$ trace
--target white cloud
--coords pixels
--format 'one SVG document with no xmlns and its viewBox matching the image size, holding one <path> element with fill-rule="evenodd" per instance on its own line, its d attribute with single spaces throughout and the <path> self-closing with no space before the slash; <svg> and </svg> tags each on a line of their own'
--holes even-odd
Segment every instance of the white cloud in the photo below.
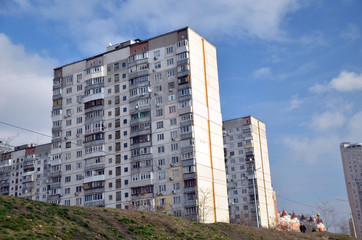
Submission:
<svg viewBox="0 0 362 240">
<path fill-rule="evenodd" d="M 327 130 L 329 129 L 341 127 L 346 122 L 346 118 L 344 116 L 341 112 L 333 112 L 327 111 L 325 112 L 321 113 L 323 114 L 314 115 L 312 119 L 312 125 L 318 130 Z"/>
<path fill-rule="evenodd" d="M 359 74 L 354 72 L 342 71 L 339 75 L 338 77 L 334 78 L 328 83 L 323 84 L 317 83 L 310 87 L 309 91 L 316 93 L 321 93 L 332 90 L 336 90 L 342 92 L 362 91 L 362 73 Z"/>
<path fill-rule="evenodd" d="M 299 99 L 298 95 L 293 95 L 291 101 L 290 100 L 290 105 L 288 109 L 289 110 L 291 110 L 299 108 L 303 101 L 300 99 Z"/>
<path fill-rule="evenodd" d="M 323 84 L 317 83 L 315 84 L 308 89 L 310 92 L 317 93 L 323 93 L 329 90 L 329 87 L 328 89 L 327 84 Z"/>
<path fill-rule="evenodd" d="M 344 39 L 346 40 L 353 41 L 358 39 L 362 36 L 360 36 L 360 32 L 358 26 L 356 24 L 350 23 L 348 25 L 345 30 L 341 32 L 340 36 Z"/>
<path fill-rule="evenodd" d="M 330 159 L 335 159 L 336 154 L 338 154 L 339 146 L 340 142 L 340 138 L 334 135 L 325 135 L 313 138 L 311 137 L 302 137 L 294 136 L 286 137 L 283 139 L 285 150 L 286 148 L 290 157 L 289 159 L 290 161 L 303 162 L 310 164 L 323 163 L 328 163 Z"/>
<path fill-rule="evenodd" d="M 271 68 L 267 67 L 264 67 L 260 68 L 254 71 L 253 74 L 254 78 L 263 79 L 272 77 L 271 76 Z"/>
<path fill-rule="evenodd" d="M 326 39 L 322 33 L 320 32 L 315 32 L 309 35 L 302 36 L 300 40 L 302 44 L 306 45 L 310 47 L 325 46 L 327 46 L 328 45 Z"/>
<path fill-rule="evenodd" d="M 132 35 L 137 37 L 141 34 L 148 35 L 144 33 L 159 34 L 186 26 L 190 26 L 205 36 L 217 38 L 226 37 L 235 38 L 254 38 L 275 41 L 282 41 L 286 39 L 286 33 L 279 26 L 286 15 L 295 11 L 301 7 L 299 2 L 295 0 L 253 1 L 254 0 L 238 1 L 231 0 L 219 1 L 202 0 L 198 1 L 189 0 L 179 1 L 153 0 L 151 8 L 149 0 L 130 1 L 102 0 L 90 0 L 85 3 L 79 0 L 57 1 L 34 1 L 18 0 L 18 6 L 12 4 L 13 8 L 9 12 L 20 11 L 29 13 L 42 20 L 62 23 L 63 34 L 69 34 L 76 38 L 80 46 L 95 46 L 94 42 L 101 44 L 126 40 Z M 89 52 L 95 50 L 87 48 Z"/>
<path fill-rule="evenodd" d="M 0 120 L 8 123 L 44 133 L 49 135 L 51 127 L 51 120 L 50 116 L 52 96 L 52 67 L 57 63 L 52 59 L 48 58 L 26 52 L 23 46 L 13 44 L 6 35 L 0 33 L 0 71 L 2 74 L 2 79 L 0 82 Z M 22 142 L 18 142 L 15 144 L 22 144 L 30 141 L 37 142 L 38 139 L 49 141 L 49 138 L 44 139 L 44 137 L 21 130 L 0 124 L 1 139 L 19 134 Z"/>
<path fill-rule="evenodd" d="M 342 71 L 338 77 L 337 78 L 333 78 L 329 84 L 331 88 L 335 89 L 338 91 L 345 92 L 362 90 L 362 72 L 361 74 L 357 74 L 353 72 Z"/>
<path fill-rule="evenodd" d="M 362 111 L 356 113 L 349 119 L 347 127 L 348 131 L 348 134 L 346 139 L 345 140 L 345 141 L 352 142 L 362 142 Z"/>
</svg>

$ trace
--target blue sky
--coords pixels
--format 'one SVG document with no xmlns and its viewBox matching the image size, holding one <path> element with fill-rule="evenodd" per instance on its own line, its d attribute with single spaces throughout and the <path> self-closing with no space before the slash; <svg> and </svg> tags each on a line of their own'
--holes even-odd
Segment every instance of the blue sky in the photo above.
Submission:
<svg viewBox="0 0 362 240">
<path fill-rule="evenodd" d="M 288 0 L 233 1 L 187 0 L 183 1 L 147 0 L 131 1 L 93 0 L 85 1 L 69 0 L 62 1 L 0 0 L 0 120 L 50 135 L 50 124 L 52 68 L 104 52 L 109 42 L 116 43 L 137 38 L 145 39 L 189 25 L 217 47 L 221 103 L 224 120 L 252 115 L 266 123 L 273 185 L 278 195 L 278 209 L 315 214 L 317 210 L 305 205 L 316 206 L 320 200 L 327 200 L 336 207 L 341 218 L 348 217 L 348 205 L 335 199 L 347 199 L 339 148 L 341 141 L 362 142 L 362 14 L 362 2 L 358 0 L 331 1 L 323 0 L 298 1 Z M 7 138 L 15 145 L 29 142 L 46 143 L 49 138 L 0 125 L 0 138 Z M 300 202 L 304 205 L 290 201 L 285 198 Z"/>
</svg>

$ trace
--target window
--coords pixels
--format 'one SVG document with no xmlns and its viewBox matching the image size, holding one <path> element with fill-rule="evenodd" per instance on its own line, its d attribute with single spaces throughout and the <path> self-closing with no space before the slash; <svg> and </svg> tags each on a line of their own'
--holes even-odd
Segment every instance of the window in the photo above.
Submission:
<svg viewBox="0 0 362 240">
<path fill-rule="evenodd" d="M 173 186 L 173 190 L 179 190 L 180 188 L 180 183 L 174 183 Z"/>
<path fill-rule="evenodd" d="M 158 179 L 161 179 L 159 180 L 164 179 L 166 178 L 166 172 L 164 171 L 160 172 L 158 174 Z"/>
<path fill-rule="evenodd" d="M 71 182 L 71 176 L 66 176 L 65 179 L 65 183 L 70 182 Z"/>
<path fill-rule="evenodd" d="M 72 87 L 68 87 L 70 88 L 66 88 L 66 94 L 68 94 L 72 93 Z"/>
<path fill-rule="evenodd" d="M 172 113 L 176 112 L 176 106 L 173 106 L 169 107 L 169 113 Z"/>
<path fill-rule="evenodd" d="M 163 121 L 160 121 L 156 123 L 157 129 L 162 128 L 163 128 Z"/>
<path fill-rule="evenodd" d="M 164 134 L 163 133 L 161 134 L 157 134 L 157 141 L 164 140 Z"/>
<path fill-rule="evenodd" d="M 177 125 L 177 120 L 175 117 L 174 119 L 170 119 L 170 125 L 172 126 L 173 125 Z"/>
<path fill-rule="evenodd" d="M 170 134 L 171 140 L 173 140 L 177 137 L 178 133 L 177 130 L 175 131 L 171 131 Z"/>
<path fill-rule="evenodd" d="M 179 177 L 179 170 L 172 170 L 172 173 L 173 177 Z"/>
<path fill-rule="evenodd" d="M 171 144 L 171 151 L 177 151 L 178 149 L 178 143 L 175 143 Z"/>
<path fill-rule="evenodd" d="M 66 98 L 66 104 L 71 104 L 72 102 L 72 98 L 68 98 L 67 100 Z"/>
<path fill-rule="evenodd" d="M 165 164 L 165 159 L 159 159 L 158 162 L 158 166 L 164 166 Z"/>
<path fill-rule="evenodd" d="M 175 101 L 175 98 L 176 100 L 174 93 L 173 95 L 169 95 L 168 97 L 168 101 L 171 102 L 171 101 Z"/>
<path fill-rule="evenodd" d="M 82 85 L 77 85 L 77 91 L 82 91 Z"/>
<path fill-rule="evenodd" d="M 157 109 L 156 112 L 156 117 L 162 116 L 163 114 L 163 109 Z"/>
<path fill-rule="evenodd" d="M 82 168 L 82 162 L 77 162 L 76 165 L 76 169 L 78 169 Z"/>
<path fill-rule="evenodd" d="M 171 59 L 167 59 L 167 65 L 173 65 L 174 61 L 173 62 L 173 58 L 169 58 Z"/>
<path fill-rule="evenodd" d="M 160 56 L 160 50 L 156 50 L 158 51 L 154 51 L 154 57 L 156 57 L 156 58 Z"/>
<path fill-rule="evenodd" d="M 65 200 L 64 203 L 64 205 L 70 205 L 70 200 Z"/>
<path fill-rule="evenodd" d="M 171 47 L 167 47 L 166 50 L 166 54 L 174 53 L 173 52 L 173 46 L 169 46 Z"/>
<path fill-rule="evenodd" d="M 82 79 L 82 74 L 77 74 L 77 81 L 83 80 Z"/>
<path fill-rule="evenodd" d="M 65 170 L 67 171 L 71 170 L 71 164 L 67 164 L 66 166 L 65 164 Z"/>
<path fill-rule="evenodd" d="M 161 80 L 162 76 L 161 78 L 161 73 L 157 74 L 155 74 L 154 77 L 155 81 L 157 81 Z"/>
<path fill-rule="evenodd" d="M 76 176 L 76 180 L 82 180 L 83 178 L 84 177 L 80 174 L 77 174 Z"/>
<path fill-rule="evenodd" d="M 155 69 L 160 69 L 161 67 L 161 62 L 156 62 L 155 65 Z"/>
<path fill-rule="evenodd" d="M 159 185 L 159 192 L 165 192 L 166 190 L 166 185 Z"/>
<path fill-rule="evenodd" d="M 175 75 L 175 74 L 174 70 L 170 70 L 168 71 L 167 72 L 167 77 L 171 77 Z"/>
<path fill-rule="evenodd" d="M 174 204 L 180 204 L 181 202 L 181 197 L 179 196 L 174 196 L 173 199 Z"/>
<path fill-rule="evenodd" d="M 71 142 L 66 142 L 66 148 L 71 148 Z"/>
<path fill-rule="evenodd" d="M 82 117 L 77 117 L 76 121 L 78 125 L 79 124 L 82 123 Z"/>
<path fill-rule="evenodd" d="M 159 148 L 158 146 L 158 153 L 164 153 L 165 149 L 164 150 L 164 146 L 160 146 Z"/>
<path fill-rule="evenodd" d="M 65 188 L 64 194 L 65 193 L 66 194 L 70 194 L 70 188 Z"/>
<path fill-rule="evenodd" d="M 161 104 L 162 102 L 162 97 L 157 97 L 156 100 L 156 104 Z"/>
<path fill-rule="evenodd" d="M 82 157 L 82 151 L 81 150 L 76 152 L 76 157 L 78 158 Z"/>
</svg>

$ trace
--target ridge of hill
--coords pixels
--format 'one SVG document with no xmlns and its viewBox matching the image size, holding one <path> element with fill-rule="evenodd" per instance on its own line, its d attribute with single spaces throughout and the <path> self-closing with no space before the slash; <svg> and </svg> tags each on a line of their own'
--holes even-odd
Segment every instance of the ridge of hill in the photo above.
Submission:
<svg viewBox="0 0 362 240">
<path fill-rule="evenodd" d="M 24 239 L 168 239 L 209 240 L 234 239 L 249 240 L 304 239 L 347 240 L 352 238 L 347 236 L 329 233 L 311 233 L 283 232 L 272 230 L 225 223 L 203 224 L 186 219 L 161 213 L 143 211 L 90 207 L 68 206 L 64 206 L 36 201 L 28 200 L 22 198 L 0 195 L 0 239 L 7 240 Z"/>
</svg>

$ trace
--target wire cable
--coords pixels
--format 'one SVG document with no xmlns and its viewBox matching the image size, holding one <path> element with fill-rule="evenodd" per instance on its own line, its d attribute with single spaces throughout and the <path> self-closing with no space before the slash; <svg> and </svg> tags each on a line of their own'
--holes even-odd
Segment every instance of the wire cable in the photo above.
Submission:
<svg viewBox="0 0 362 240">
<path fill-rule="evenodd" d="M 41 135 L 47 137 L 51 138 L 53 137 L 48 135 L 32 130 L 21 127 L 15 125 L 0 121 L 0 124 L 2 124 L 16 128 L 26 131 Z"/>
</svg>

